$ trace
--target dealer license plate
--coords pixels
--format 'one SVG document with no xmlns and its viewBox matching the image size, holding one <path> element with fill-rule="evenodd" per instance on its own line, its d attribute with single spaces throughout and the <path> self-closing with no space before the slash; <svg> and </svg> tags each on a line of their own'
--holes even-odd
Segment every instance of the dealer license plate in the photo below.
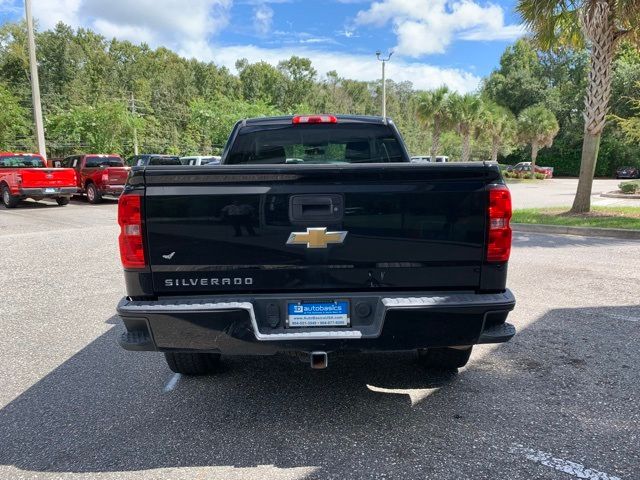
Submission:
<svg viewBox="0 0 640 480">
<path fill-rule="evenodd" d="M 45 188 L 44 191 L 44 193 L 50 194 L 53 193 L 57 193 L 58 190 L 55 188 Z"/>
<path fill-rule="evenodd" d="M 289 327 L 344 327 L 349 326 L 350 322 L 349 311 L 349 302 L 341 300 L 332 302 L 289 302 L 288 309 L 287 323 Z"/>
</svg>

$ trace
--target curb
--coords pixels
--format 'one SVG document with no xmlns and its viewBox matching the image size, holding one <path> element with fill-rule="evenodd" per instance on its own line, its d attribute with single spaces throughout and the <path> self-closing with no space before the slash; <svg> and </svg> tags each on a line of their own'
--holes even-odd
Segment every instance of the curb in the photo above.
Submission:
<svg viewBox="0 0 640 480">
<path fill-rule="evenodd" d="M 535 224 L 526 224 L 516 223 L 511 225 L 514 232 L 533 233 L 540 233 L 559 234 L 585 236 L 607 237 L 623 239 L 640 239 L 640 230 L 636 230 L 609 228 L 585 227 L 579 227 Z"/>
<path fill-rule="evenodd" d="M 610 198 L 629 199 L 640 199 L 640 194 L 625 194 L 614 192 L 606 192 L 608 193 L 603 193 L 599 195 L 602 197 Z"/>
</svg>

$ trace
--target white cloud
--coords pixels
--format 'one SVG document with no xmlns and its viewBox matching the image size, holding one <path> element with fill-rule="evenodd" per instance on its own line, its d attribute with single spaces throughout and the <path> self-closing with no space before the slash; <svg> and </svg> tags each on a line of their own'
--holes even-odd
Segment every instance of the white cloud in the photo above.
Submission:
<svg viewBox="0 0 640 480">
<path fill-rule="evenodd" d="M 504 10 L 498 5 L 488 3 L 484 4 L 471 0 L 381 0 L 372 3 L 368 9 L 359 11 L 355 19 L 355 25 L 372 25 L 380 27 L 391 23 L 398 40 L 396 50 L 399 54 L 414 57 L 419 57 L 426 54 L 443 53 L 455 38 L 466 40 L 513 40 L 525 33 L 521 25 L 505 25 Z"/>
<path fill-rule="evenodd" d="M 47 0 L 38 0 L 34 5 L 34 13 L 42 29 L 50 28 L 60 20 L 75 27 L 81 26 L 90 28 L 106 36 L 146 43 L 153 47 L 166 46 L 186 57 L 215 62 L 234 70 L 236 59 L 247 58 L 250 62 L 265 61 L 273 65 L 294 55 L 309 57 L 320 75 L 335 69 L 342 77 L 368 81 L 380 78 L 380 65 L 373 56 L 324 50 L 317 45 L 330 39 L 301 32 L 292 38 L 298 43 L 275 48 L 266 48 L 249 45 L 225 46 L 216 45 L 215 37 L 227 26 L 233 0 L 189 0 L 187 7 L 182 0 Z M 454 68 L 443 68 L 420 62 L 395 57 L 388 67 L 388 77 L 396 82 L 411 81 L 416 88 L 425 89 L 434 88 L 444 84 L 457 91 L 464 92 L 475 90 L 481 79 L 472 73 Z M 381 25 L 403 17 L 403 36 L 399 36 L 401 45 L 406 45 L 405 50 L 416 53 L 421 50 L 409 42 L 418 37 L 420 46 L 432 42 L 430 48 L 444 48 L 447 42 L 438 44 L 431 33 L 424 31 L 424 20 L 412 18 L 416 3 L 429 3 L 429 0 L 383 0 L 373 4 L 369 10 L 361 12 L 357 17 L 362 24 L 373 21 L 374 12 Z M 257 26 L 264 32 L 271 31 L 273 12 L 268 4 L 289 0 L 254 0 Z M 460 33 L 471 37 L 486 36 L 489 23 L 466 21 L 464 29 Z M 465 0 L 455 4 L 464 11 L 470 7 L 461 4 L 472 3 Z M 439 5 L 447 2 L 434 0 Z M 446 17 L 450 13 L 440 12 Z M 496 25 L 503 23 L 501 18 Z"/>
<path fill-rule="evenodd" d="M 272 8 L 266 4 L 261 4 L 254 9 L 254 15 L 253 24 L 255 29 L 258 34 L 263 36 L 267 35 L 270 31 L 272 26 L 274 12 Z"/>
<path fill-rule="evenodd" d="M 224 47 L 211 47 L 204 51 L 200 51 L 202 58 L 225 66 L 234 71 L 236 59 L 246 58 L 252 63 L 262 61 L 275 65 L 280 61 L 294 55 L 310 58 L 317 71 L 323 75 L 330 70 L 336 70 L 340 76 L 352 79 L 369 81 L 379 79 L 381 74 L 380 63 L 371 55 L 363 55 L 316 50 L 304 47 L 268 49 L 250 45 L 241 45 Z M 459 92 L 469 92 L 477 89 L 480 83 L 480 78 L 469 72 L 451 68 L 443 68 L 419 62 L 411 62 L 399 59 L 391 62 L 387 65 L 387 77 L 396 82 L 411 81 L 417 89 L 431 89 L 436 88 L 444 84 Z"/>
<path fill-rule="evenodd" d="M 43 29 L 50 28 L 60 21 L 76 27 L 81 26 L 90 28 L 103 35 L 138 42 L 144 41 L 153 46 L 165 46 L 179 50 L 192 47 L 200 41 L 208 39 L 227 26 L 232 0 L 190 0 L 187 5 L 181 0 L 98 0 L 40 0 L 34 3 L 34 15 Z"/>
<path fill-rule="evenodd" d="M 37 21 L 40 29 L 47 29 L 52 27 L 59 22 L 63 22 L 69 25 L 78 26 L 78 11 L 82 0 L 45 0 L 43 1 L 36 1 L 33 5 L 33 14 Z"/>
</svg>

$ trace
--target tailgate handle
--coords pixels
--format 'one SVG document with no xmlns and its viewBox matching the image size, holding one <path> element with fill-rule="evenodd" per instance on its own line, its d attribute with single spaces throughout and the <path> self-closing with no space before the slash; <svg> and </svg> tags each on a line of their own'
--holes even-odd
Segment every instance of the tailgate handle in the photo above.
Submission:
<svg viewBox="0 0 640 480">
<path fill-rule="evenodd" d="M 342 195 L 296 195 L 291 197 L 290 204 L 290 220 L 293 222 L 307 222 L 311 221 L 324 222 L 334 222 L 341 221 L 343 214 L 343 200 Z"/>
</svg>

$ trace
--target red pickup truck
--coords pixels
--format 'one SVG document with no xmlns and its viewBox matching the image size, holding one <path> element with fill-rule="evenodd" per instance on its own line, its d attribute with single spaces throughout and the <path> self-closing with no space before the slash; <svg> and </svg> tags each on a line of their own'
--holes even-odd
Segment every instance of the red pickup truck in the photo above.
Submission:
<svg viewBox="0 0 640 480">
<path fill-rule="evenodd" d="M 77 155 L 66 157 L 62 162 L 62 166 L 75 169 L 77 176 L 77 186 L 80 192 L 86 194 L 89 203 L 94 204 L 100 203 L 104 195 L 115 196 L 119 196 L 123 191 L 129 172 L 129 167 L 126 167 L 123 159 L 119 155 L 101 154 L 88 154 L 86 155 Z"/>
<path fill-rule="evenodd" d="M 48 168 L 42 155 L 27 153 L 0 153 L 0 188 L 2 195 L 2 202 L 6 208 L 15 208 L 22 199 L 29 198 L 40 200 L 46 198 L 55 199 L 59 206 L 63 206 L 68 204 L 71 196 L 77 192 L 75 171 L 68 168 Z"/>
</svg>

